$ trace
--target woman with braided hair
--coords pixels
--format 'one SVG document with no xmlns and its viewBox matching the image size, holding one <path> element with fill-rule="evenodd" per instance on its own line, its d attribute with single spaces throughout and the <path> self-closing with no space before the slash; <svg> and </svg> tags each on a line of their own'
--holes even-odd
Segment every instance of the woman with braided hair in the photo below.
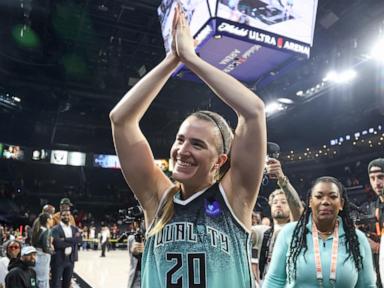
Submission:
<svg viewBox="0 0 384 288">
<path fill-rule="evenodd" d="M 347 195 L 342 184 L 335 178 L 327 176 L 316 179 L 307 196 L 306 208 L 298 222 L 287 224 L 280 233 L 276 242 L 270 265 L 263 287 L 271 288 L 280 287 L 303 287 L 307 288 L 324 287 L 350 288 L 355 287 L 367 288 L 376 286 L 376 277 L 373 267 L 372 257 L 367 238 L 362 232 L 355 228 L 354 224 L 349 214 L 349 207 Z"/>
<path fill-rule="evenodd" d="M 177 6 L 173 24 L 173 50 L 150 72 L 130 90 L 112 111 L 110 115 L 115 146 L 125 179 L 143 208 L 147 232 L 144 252 L 142 256 L 141 287 L 147 288 L 184 287 L 196 287 L 247 288 L 253 286 L 250 259 L 251 244 L 250 240 L 251 218 L 262 177 L 265 162 L 266 148 L 266 129 L 264 105 L 261 99 L 231 76 L 212 66 L 199 57 L 194 51 L 194 42 L 183 12 Z M 172 177 L 178 184 L 174 185 L 155 164 L 149 144 L 140 129 L 139 123 L 142 117 L 173 71 L 181 62 L 209 86 L 217 96 L 230 106 L 237 114 L 238 120 L 234 135 L 225 120 L 219 114 L 208 111 L 199 111 L 186 118 L 180 127 L 170 153 L 174 166 Z"/>
</svg>

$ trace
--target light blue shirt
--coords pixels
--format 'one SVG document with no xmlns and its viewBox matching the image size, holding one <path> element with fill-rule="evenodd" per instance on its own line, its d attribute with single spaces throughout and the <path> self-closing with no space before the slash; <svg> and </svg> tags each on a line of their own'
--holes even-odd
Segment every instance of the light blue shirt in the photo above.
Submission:
<svg viewBox="0 0 384 288">
<path fill-rule="evenodd" d="M 303 249 L 297 259 L 296 265 L 296 279 L 292 279 L 289 284 L 287 275 L 288 271 L 287 262 L 292 235 L 297 222 L 289 223 L 280 231 L 273 251 L 272 258 L 268 272 L 262 286 L 268 288 L 282 287 L 293 288 L 293 287 L 318 288 L 319 286 L 316 276 L 316 272 L 315 263 L 312 234 L 312 222 L 311 217 L 306 227 L 309 231 L 306 236 L 308 249 L 304 256 Z M 360 244 L 360 252 L 362 259 L 363 268 L 357 272 L 352 255 L 346 262 L 345 260 L 348 256 L 345 245 L 345 234 L 341 218 L 339 216 L 339 243 L 337 263 L 336 288 L 350 288 L 354 287 L 361 288 L 376 288 L 376 276 L 373 265 L 371 250 L 367 238 L 361 231 L 356 229 L 356 233 Z M 329 280 L 333 235 L 327 239 L 323 241 L 319 236 L 319 243 L 322 269 L 323 273 L 323 288 L 331 287 Z"/>
</svg>

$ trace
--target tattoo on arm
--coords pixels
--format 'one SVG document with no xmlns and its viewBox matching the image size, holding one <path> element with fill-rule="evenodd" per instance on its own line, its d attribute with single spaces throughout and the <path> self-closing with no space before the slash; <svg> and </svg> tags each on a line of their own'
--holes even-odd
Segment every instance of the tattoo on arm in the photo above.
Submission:
<svg viewBox="0 0 384 288">
<path fill-rule="evenodd" d="M 286 196 L 289 207 L 294 221 L 297 221 L 300 217 L 304 209 L 300 198 L 297 192 L 293 186 L 292 186 L 288 181 L 286 186 L 282 188 L 282 189 Z"/>
</svg>

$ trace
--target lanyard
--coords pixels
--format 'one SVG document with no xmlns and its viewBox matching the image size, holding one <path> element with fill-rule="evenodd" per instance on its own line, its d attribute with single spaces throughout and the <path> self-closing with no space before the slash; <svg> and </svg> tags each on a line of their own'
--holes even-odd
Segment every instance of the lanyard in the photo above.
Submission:
<svg viewBox="0 0 384 288">
<path fill-rule="evenodd" d="M 329 280 L 331 284 L 331 287 L 335 287 L 336 277 L 337 262 L 338 250 L 338 242 L 339 238 L 338 231 L 338 221 L 336 221 L 336 223 L 333 234 L 332 253 L 331 257 L 330 274 Z M 319 243 L 318 235 L 318 231 L 315 223 L 313 221 L 312 228 L 312 233 L 315 256 L 316 272 L 316 277 L 319 283 L 319 287 L 323 287 L 323 277 L 321 261 Z"/>
</svg>

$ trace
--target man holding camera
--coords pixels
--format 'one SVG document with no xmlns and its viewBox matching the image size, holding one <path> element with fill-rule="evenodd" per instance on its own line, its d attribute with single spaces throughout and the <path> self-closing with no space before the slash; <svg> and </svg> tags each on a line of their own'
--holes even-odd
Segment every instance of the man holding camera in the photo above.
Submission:
<svg viewBox="0 0 384 288">
<path fill-rule="evenodd" d="M 128 284 L 128 288 L 140 288 L 141 284 L 141 262 L 142 256 L 144 249 L 144 234 L 141 229 L 142 221 L 139 217 L 133 220 L 133 227 L 134 233 L 128 236 L 127 243 L 129 259 L 129 269 Z"/>
<path fill-rule="evenodd" d="M 289 223 L 291 221 L 297 221 L 300 217 L 303 210 L 303 206 L 301 202 L 300 197 L 283 172 L 280 161 L 273 158 L 269 158 L 266 167 L 266 173 L 270 179 L 276 179 L 279 188 L 272 192 L 269 197 L 269 203 L 271 210 L 271 214 L 273 221 L 272 227 L 261 225 L 256 225 L 252 227 L 253 249 L 252 254 L 252 267 L 257 284 L 261 284 L 263 279 L 267 272 L 269 263 L 271 259 L 275 241 L 278 234 L 285 224 Z"/>
</svg>

